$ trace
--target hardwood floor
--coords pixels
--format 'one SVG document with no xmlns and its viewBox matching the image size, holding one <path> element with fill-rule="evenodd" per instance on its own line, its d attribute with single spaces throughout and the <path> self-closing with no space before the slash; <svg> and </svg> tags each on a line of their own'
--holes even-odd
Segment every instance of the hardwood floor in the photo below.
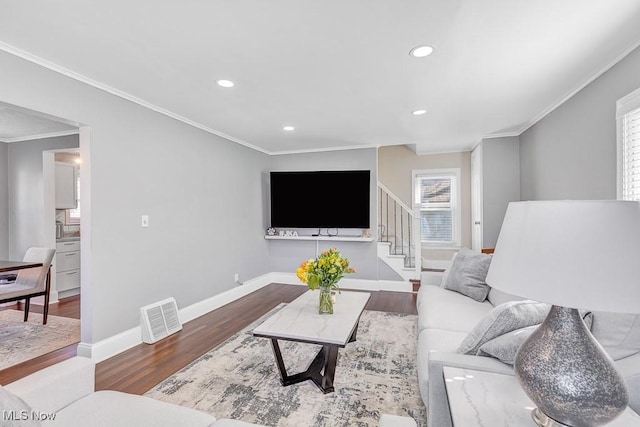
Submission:
<svg viewBox="0 0 640 427">
<path fill-rule="evenodd" d="M 183 330 L 153 345 L 142 344 L 98 364 L 96 368 L 96 390 L 112 389 L 141 395 L 166 378 L 207 352 L 281 303 L 291 301 L 306 291 L 306 287 L 280 284 L 271 284 L 263 288 L 183 325 Z M 416 314 L 415 293 L 378 291 L 372 293 L 366 308 L 368 310 Z M 75 355 L 75 348 L 58 350 L 59 354 L 52 353 L 0 372 L 0 384 L 6 384 L 40 369 Z"/>
<path fill-rule="evenodd" d="M 79 319 L 80 317 L 80 295 L 62 299 L 57 303 L 49 305 L 49 315 Z M 0 310 L 6 310 L 10 309 L 23 311 L 24 307 L 24 302 L 17 302 L 17 303 L 4 307 L 0 307 Z M 39 305 L 36 305 L 32 303 L 29 310 L 29 317 L 31 320 L 31 313 L 42 313 L 43 306 Z"/>
</svg>

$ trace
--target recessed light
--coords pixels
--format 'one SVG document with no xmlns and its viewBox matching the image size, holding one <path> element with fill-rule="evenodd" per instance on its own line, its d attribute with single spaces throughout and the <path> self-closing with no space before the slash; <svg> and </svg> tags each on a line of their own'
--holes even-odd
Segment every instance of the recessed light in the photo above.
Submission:
<svg viewBox="0 0 640 427">
<path fill-rule="evenodd" d="M 422 45 L 420 46 L 414 47 L 409 53 L 411 56 L 420 58 L 425 57 L 429 55 L 434 51 L 433 47 L 426 45 Z"/>
<path fill-rule="evenodd" d="M 285 131 L 289 131 L 289 132 L 294 130 L 296 129 L 292 126 L 284 126 L 283 129 Z"/>
<path fill-rule="evenodd" d="M 225 88 L 229 88 L 234 86 L 234 84 L 232 81 L 228 80 L 218 80 L 217 83 L 220 86 Z"/>
<path fill-rule="evenodd" d="M 417 116 L 426 114 L 427 111 L 422 109 L 418 110 L 416 110 L 412 112 L 412 114 Z"/>
</svg>

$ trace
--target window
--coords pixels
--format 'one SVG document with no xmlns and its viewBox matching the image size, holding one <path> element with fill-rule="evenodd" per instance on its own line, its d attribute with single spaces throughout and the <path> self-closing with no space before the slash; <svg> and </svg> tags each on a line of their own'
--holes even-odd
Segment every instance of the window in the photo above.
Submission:
<svg viewBox="0 0 640 427">
<path fill-rule="evenodd" d="M 640 88 L 618 101 L 616 106 L 618 158 L 617 176 L 618 174 L 617 193 L 618 199 L 636 201 L 640 201 Z"/>
<path fill-rule="evenodd" d="M 443 169 L 441 170 L 432 170 L 414 171 L 414 206 L 419 212 L 420 231 L 422 243 L 431 246 L 460 246 L 460 226 L 461 222 L 459 184 L 460 178 L 460 169 Z"/>
</svg>

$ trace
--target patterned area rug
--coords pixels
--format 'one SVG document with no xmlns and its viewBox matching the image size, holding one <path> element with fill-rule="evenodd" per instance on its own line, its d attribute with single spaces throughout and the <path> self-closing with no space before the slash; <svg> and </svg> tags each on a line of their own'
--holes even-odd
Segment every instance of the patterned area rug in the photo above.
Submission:
<svg viewBox="0 0 640 427">
<path fill-rule="evenodd" d="M 417 340 L 417 316 L 373 311 L 363 311 L 356 341 L 339 350 L 335 379 L 335 392 L 324 395 L 311 381 L 285 387 L 280 385 L 278 372 L 269 339 L 253 337 L 249 332 L 263 321 L 257 321 L 147 392 L 146 396 L 211 413 L 218 418 L 230 418 L 270 426 L 304 426 L 325 427 L 347 426 L 372 427 L 378 425 L 380 415 L 385 413 L 413 417 L 420 426 L 426 426 L 426 409 L 420 397 L 417 378 L 416 356 Z M 287 370 L 290 374 L 305 370 L 317 352 L 320 346 L 282 341 L 280 345 Z"/>
<path fill-rule="evenodd" d="M 1 310 L 0 315 L 0 370 L 4 369 L 25 361 L 80 341 L 80 320 L 48 315 L 47 325 L 42 325 L 42 314 L 30 312 L 28 322 L 23 322 L 23 312 L 16 310 Z"/>
</svg>

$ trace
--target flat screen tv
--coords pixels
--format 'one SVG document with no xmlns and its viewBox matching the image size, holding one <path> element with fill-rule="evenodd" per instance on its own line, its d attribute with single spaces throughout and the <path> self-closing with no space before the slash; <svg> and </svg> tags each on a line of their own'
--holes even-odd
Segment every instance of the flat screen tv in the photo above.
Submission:
<svg viewBox="0 0 640 427">
<path fill-rule="evenodd" d="M 271 171 L 270 178 L 271 226 L 283 228 L 370 228 L 370 170 L 344 170 L 342 171 L 299 171 L 291 172 Z"/>
</svg>

